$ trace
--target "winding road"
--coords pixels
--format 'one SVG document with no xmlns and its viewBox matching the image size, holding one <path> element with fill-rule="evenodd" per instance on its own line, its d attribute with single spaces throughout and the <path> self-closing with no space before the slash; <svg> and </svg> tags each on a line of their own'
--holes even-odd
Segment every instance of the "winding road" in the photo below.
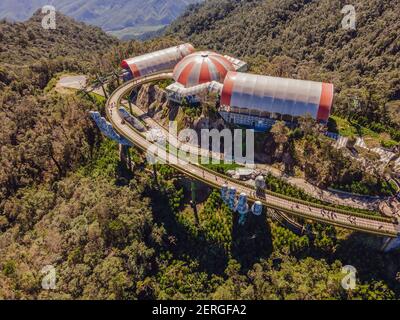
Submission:
<svg viewBox="0 0 400 320">
<path fill-rule="evenodd" d="M 315 204 L 273 193 L 268 191 L 263 196 L 257 195 L 254 187 L 243 182 L 237 181 L 228 177 L 207 169 L 196 163 L 179 163 L 170 165 L 187 176 L 207 184 L 212 187 L 221 188 L 225 183 L 230 187 L 235 187 L 238 193 L 247 193 L 250 202 L 260 201 L 268 208 L 275 209 L 290 215 L 312 220 L 345 228 L 377 235 L 392 237 L 398 237 L 400 230 L 400 225 L 387 218 L 370 216 L 367 215 Z M 159 80 L 170 79 L 172 75 L 169 71 L 154 74 L 149 76 L 139 78 L 126 82 L 114 91 L 109 98 L 107 102 L 106 109 L 107 117 L 117 132 L 143 151 L 147 151 L 152 144 L 144 135 L 125 122 L 117 111 L 117 107 L 121 105 L 121 101 L 134 89 L 144 84 Z"/>
</svg>

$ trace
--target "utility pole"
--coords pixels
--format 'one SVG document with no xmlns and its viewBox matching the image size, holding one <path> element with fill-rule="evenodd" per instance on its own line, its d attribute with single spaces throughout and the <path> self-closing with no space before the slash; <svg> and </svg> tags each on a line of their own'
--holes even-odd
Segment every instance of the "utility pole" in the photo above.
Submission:
<svg viewBox="0 0 400 320">
<path fill-rule="evenodd" d="M 82 88 L 80 91 L 84 93 L 84 95 L 85 95 L 93 102 L 95 102 L 92 96 L 87 92 L 85 88 Z"/>
<path fill-rule="evenodd" d="M 117 82 L 119 88 L 120 85 L 120 81 L 119 76 L 114 70 L 113 74 L 115 75 Z"/>
<path fill-rule="evenodd" d="M 102 88 L 103 93 L 106 99 L 108 99 L 108 96 L 104 86 L 104 82 L 100 79 L 99 75 L 96 72 L 96 77 L 99 84 L 100 82 L 100 84 Z"/>
<path fill-rule="evenodd" d="M 126 146 L 126 151 L 128 162 L 128 167 L 130 171 L 133 171 L 133 166 L 131 156 L 130 149 L 132 149 L 128 146 Z"/>
</svg>

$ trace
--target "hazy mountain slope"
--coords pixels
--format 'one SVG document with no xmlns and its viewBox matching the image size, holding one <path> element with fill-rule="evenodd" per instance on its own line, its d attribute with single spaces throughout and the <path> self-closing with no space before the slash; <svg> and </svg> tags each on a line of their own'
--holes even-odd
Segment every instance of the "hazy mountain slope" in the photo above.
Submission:
<svg viewBox="0 0 400 320">
<path fill-rule="evenodd" d="M 347 3 L 343 1 L 321 0 L 208 0 L 203 4 L 193 8 L 170 26 L 167 33 L 177 35 L 184 40 L 191 41 L 194 45 L 226 52 L 249 59 L 260 55 L 266 57 L 253 63 L 253 71 L 271 73 L 271 69 L 285 69 L 289 72 L 284 75 L 293 77 L 332 81 L 336 88 L 335 110 L 346 116 L 355 116 L 362 122 L 388 124 L 386 109 L 391 102 L 400 100 L 400 74 L 399 70 L 400 60 L 400 39 L 397 34 L 400 29 L 399 10 L 400 0 L 359 0 L 351 2 L 355 6 L 357 19 L 356 30 L 343 30 L 341 23 L 344 16 L 340 11 Z M 359 100 L 359 104 L 354 103 L 354 96 Z M 393 117 L 390 121 L 399 123 Z"/>
<path fill-rule="evenodd" d="M 39 8 L 49 3 L 49 1 L 43 0 L 22 0 L 18 1 L 6 0 L 2 0 L 0 3 L 0 19 L 6 18 L 7 20 L 18 21 L 22 21 L 27 19 L 31 17 L 34 12 Z"/>
<path fill-rule="evenodd" d="M 57 10 L 80 21 L 102 27 L 105 31 L 112 31 L 124 29 L 129 27 L 160 26 L 166 25 L 178 17 L 188 5 L 198 2 L 203 0 L 133 0 L 129 1 L 115 0 L 111 1 L 103 0 L 55 0 L 51 1 L 45 0 L 38 0 L 34 1 L 26 0 L 15 1 L 11 0 L 2 0 L 0 4 L 0 18 L 6 18 L 16 20 L 24 20 L 31 16 L 32 13 L 44 5 L 49 4 L 53 5 Z"/>
</svg>

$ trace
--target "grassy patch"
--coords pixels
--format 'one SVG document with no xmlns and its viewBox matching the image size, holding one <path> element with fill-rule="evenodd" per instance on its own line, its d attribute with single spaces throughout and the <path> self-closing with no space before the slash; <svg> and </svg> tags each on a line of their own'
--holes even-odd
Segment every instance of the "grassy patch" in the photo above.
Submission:
<svg viewBox="0 0 400 320">
<path fill-rule="evenodd" d="M 341 118 L 337 116 L 331 116 L 329 123 L 329 130 L 338 133 L 342 136 L 352 138 L 360 136 L 364 138 L 368 146 L 373 148 L 379 146 L 390 147 L 398 145 L 398 142 L 392 139 L 389 133 L 378 133 L 372 130 L 360 125 L 356 123 L 352 123 L 345 119 Z"/>
</svg>

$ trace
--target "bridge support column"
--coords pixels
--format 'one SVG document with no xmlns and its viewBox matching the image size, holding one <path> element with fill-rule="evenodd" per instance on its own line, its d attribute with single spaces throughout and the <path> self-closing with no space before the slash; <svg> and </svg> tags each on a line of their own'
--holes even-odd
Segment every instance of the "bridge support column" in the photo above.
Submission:
<svg viewBox="0 0 400 320">
<path fill-rule="evenodd" d="M 130 97 L 128 97 L 129 111 L 131 115 L 133 114 L 132 103 L 130 99 Z"/>
<path fill-rule="evenodd" d="M 126 156 L 124 152 L 125 150 L 124 151 L 124 146 L 121 144 L 119 144 L 119 159 L 121 162 L 125 162 L 126 160 Z"/>
<path fill-rule="evenodd" d="M 201 225 L 200 224 L 197 208 L 196 193 L 196 185 L 194 181 L 191 181 L 191 204 L 194 211 L 195 219 L 197 226 Z"/>
<path fill-rule="evenodd" d="M 158 179 L 157 170 L 157 166 L 158 165 L 154 164 L 151 166 L 153 167 L 153 171 L 154 181 L 157 186 L 158 186 Z"/>
<path fill-rule="evenodd" d="M 386 253 L 393 251 L 400 248 L 400 236 L 396 237 L 398 238 L 393 238 L 387 237 L 383 239 L 383 244 L 380 250 Z"/>
<path fill-rule="evenodd" d="M 106 90 L 104 84 L 103 80 L 100 78 L 98 74 L 96 74 L 96 76 L 98 83 L 100 83 L 103 93 L 105 98 L 108 99 L 108 95 Z"/>
<path fill-rule="evenodd" d="M 119 157 L 120 161 L 124 163 L 129 170 L 132 170 L 132 163 L 130 158 L 129 147 L 129 146 L 119 144 Z"/>
</svg>

